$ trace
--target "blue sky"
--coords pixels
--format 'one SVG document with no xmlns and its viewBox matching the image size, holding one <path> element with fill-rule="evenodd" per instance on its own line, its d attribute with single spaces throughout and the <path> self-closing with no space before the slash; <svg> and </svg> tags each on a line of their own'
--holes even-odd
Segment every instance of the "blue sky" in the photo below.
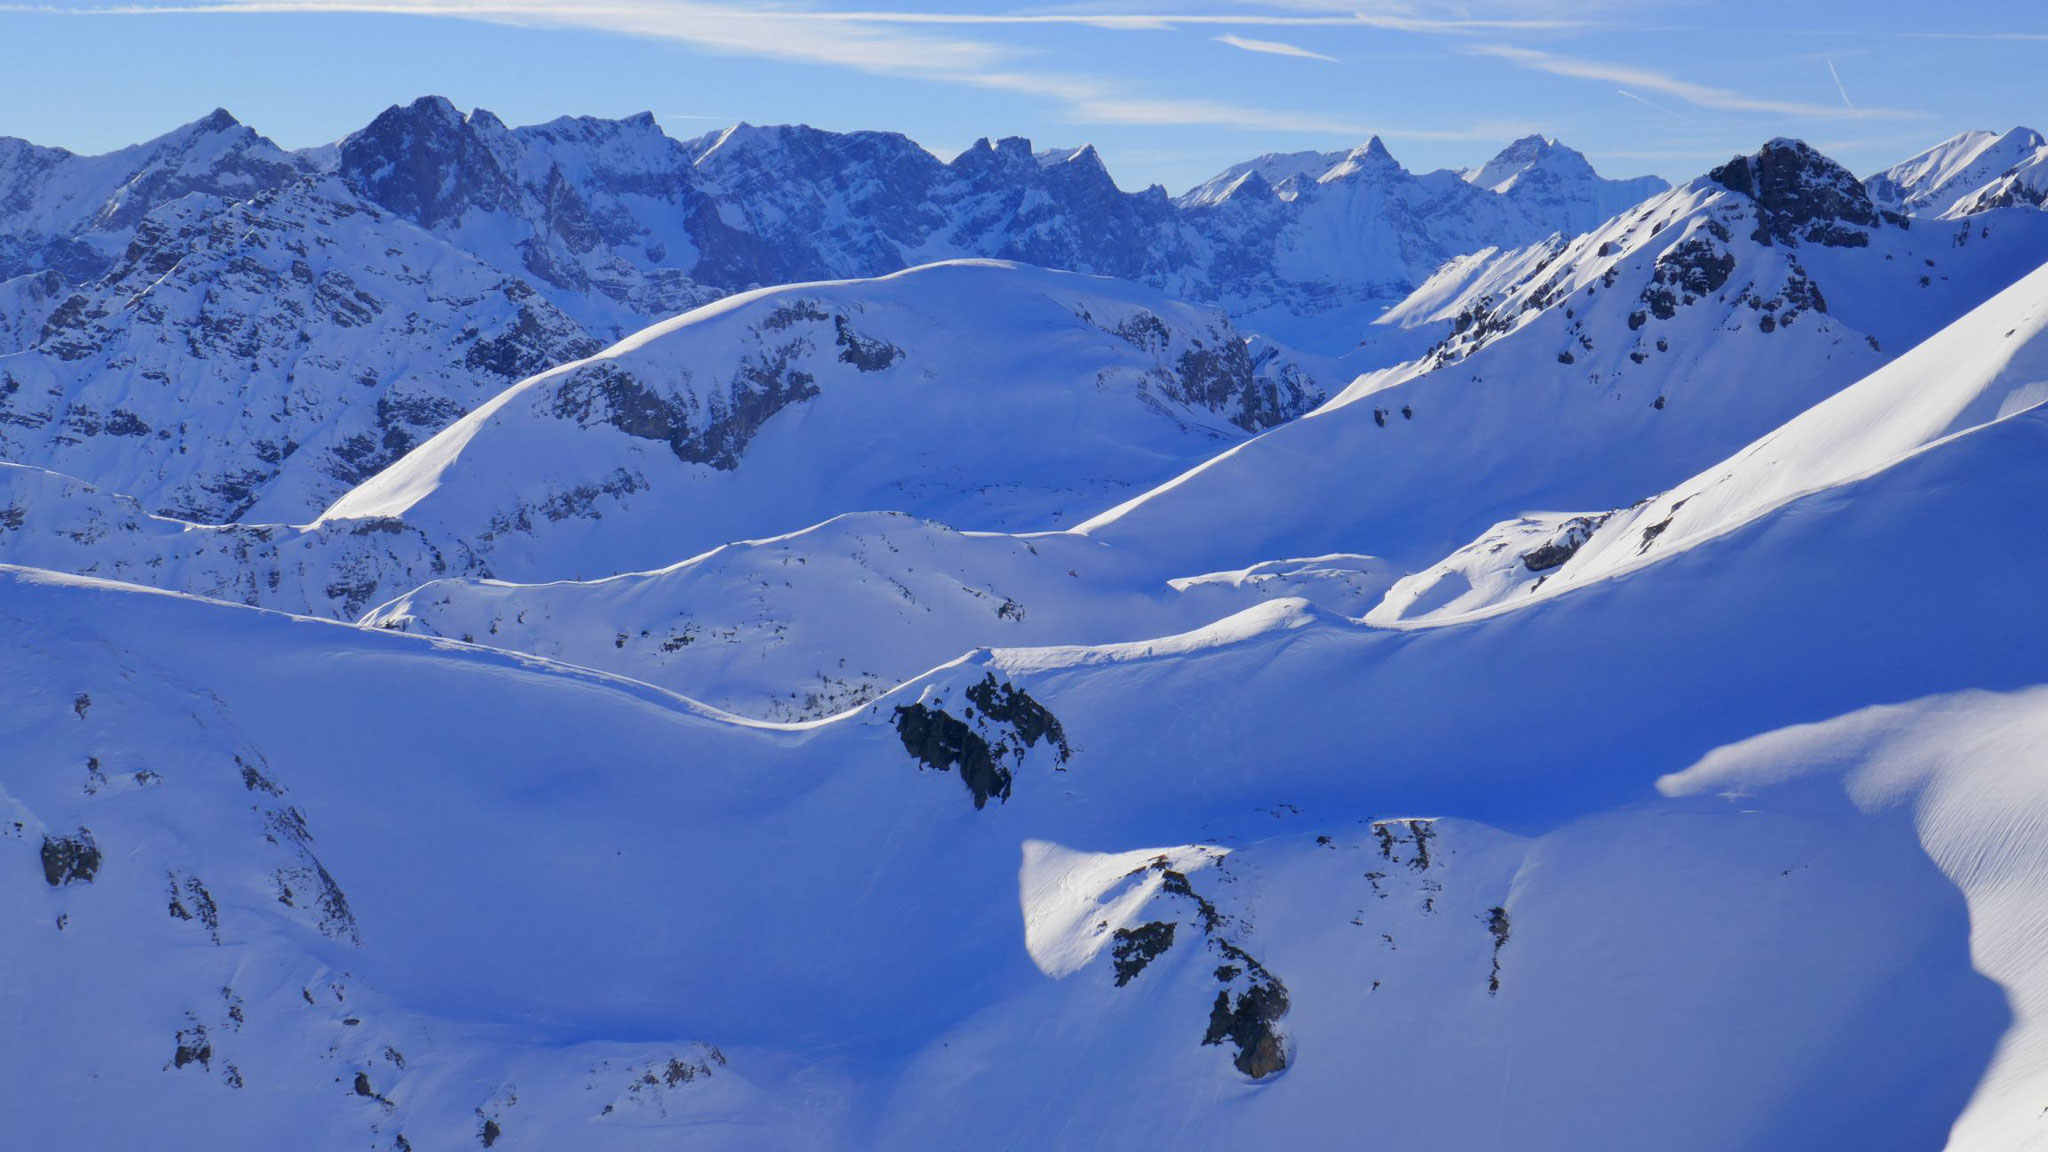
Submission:
<svg viewBox="0 0 2048 1152">
<path fill-rule="evenodd" d="M 1863 173 L 1967 128 L 2048 127 L 2048 4 L 2008 0 L 1944 6 L 1889 0 L 1860 3 L 1498 0 L 1445 4 L 1334 0 L 1138 0 L 1009 7 L 949 0 L 838 0 L 770 5 L 688 0 L 54 0 L 0 6 L 0 133 L 93 153 L 146 138 L 223 106 L 288 147 L 326 142 L 364 123 L 384 106 L 434 92 L 522 124 L 561 115 L 654 112 L 673 135 L 692 136 L 735 121 L 899 130 L 946 157 L 980 136 L 1027 135 L 1042 147 L 1095 143 L 1126 188 L 1160 182 L 1177 192 L 1228 164 L 1264 151 L 1346 148 L 1376 133 L 1413 170 L 1478 164 L 1511 138 L 1538 130 L 1585 150 L 1605 173 L 1685 178 L 1777 134 L 1804 137 Z"/>
</svg>

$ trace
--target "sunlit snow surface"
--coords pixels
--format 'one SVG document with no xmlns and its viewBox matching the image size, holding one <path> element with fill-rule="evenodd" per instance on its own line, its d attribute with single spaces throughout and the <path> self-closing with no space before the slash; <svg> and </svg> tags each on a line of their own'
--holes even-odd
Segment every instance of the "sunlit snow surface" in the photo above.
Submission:
<svg viewBox="0 0 2048 1152">
<path fill-rule="evenodd" d="M 1348 361 L 1287 353 L 1222 311 L 1123 282 L 985 260 L 737 295 L 516 383 L 300 525 L 204 525 L 159 515 L 119 487 L 14 463 L 0 474 L 0 1015 L 0 1118 L 27 1147 L 405 1149 L 1392 1147 L 1430 1150 L 2048 1148 L 2048 606 L 2041 497 L 2048 483 L 2048 215 L 2018 202 L 1956 214 L 1950 186 L 2010 188 L 1980 160 L 2019 137 L 1954 140 L 1867 186 L 1916 213 L 1787 241 L 1750 196 L 1707 178 L 1627 209 L 1576 240 L 1497 244 L 1443 267 Z M 1226 206 L 1255 175 L 1278 204 L 1346 179 L 1408 196 L 1518 187 L 1571 158 L 1533 137 L 1474 174 L 1396 175 L 1382 149 L 1260 158 L 1188 198 Z M 734 164 L 805 138 L 752 128 L 699 143 Z M 1867 187 L 1774 141 L 1826 188 Z M 1300 412 L 1260 409 L 1292 382 L 1320 393 Z M 0 318 L 43 307 L 17 283 Z"/>
</svg>

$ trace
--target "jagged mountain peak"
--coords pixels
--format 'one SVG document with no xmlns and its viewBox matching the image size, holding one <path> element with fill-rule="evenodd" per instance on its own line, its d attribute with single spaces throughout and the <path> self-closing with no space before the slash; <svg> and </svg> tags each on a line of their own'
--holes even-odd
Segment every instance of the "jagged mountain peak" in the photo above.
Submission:
<svg viewBox="0 0 2048 1152">
<path fill-rule="evenodd" d="M 1029 173 L 1040 167 L 1029 138 L 1008 135 L 992 142 L 986 137 L 979 138 L 950 162 L 948 166 L 956 171 L 973 175 L 986 175 L 998 173 Z"/>
<path fill-rule="evenodd" d="M 1755 154 L 1736 157 L 1709 172 L 1703 179 L 1753 199 L 1757 204 L 1759 220 L 1758 238 L 1796 245 L 1801 239 L 1835 247 L 1862 246 L 1868 244 L 1868 233 L 1861 230 L 1887 223 L 1886 214 L 1876 207 L 1862 182 L 1841 165 L 1801 140 L 1779 137 L 1768 142 Z M 1890 221 L 1903 224 L 1903 219 L 1893 216 Z"/>
<path fill-rule="evenodd" d="M 198 130 L 208 132 L 222 132 L 241 125 L 239 120 L 225 108 L 216 107 L 212 112 L 194 123 L 191 127 Z"/>
<path fill-rule="evenodd" d="M 1317 183 L 1328 184 L 1355 178 L 1361 175 L 1390 176 L 1407 176 L 1411 175 L 1392 155 L 1378 135 L 1373 135 L 1367 143 L 1353 149 L 1338 163 L 1319 178 Z"/>
<path fill-rule="evenodd" d="M 1562 147 L 1554 138 L 1532 133 L 1510 143 L 1485 164 L 1464 174 L 1468 183 L 1502 193 L 1518 175 L 1557 152 L 1568 153 L 1583 162 L 1583 156 L 1570 149 Z"/>
<path fill-rule="evenodd" d="M 1095 146 L 1091 144 L 1084 144 L 1076 148 L 1058 148 L 1037 150 L 1035 157 L 1041 166 L 1048 168 L 1066 164 L 1077 164 L 1089 167 L 1102 168 L 1106 170 L 1106 166 Z"/>
<path fill-rule="evenodd" d="M 1180 206 L 1194 208 L 1207 207 L 1253 191 L 1264 197 L 1276 187 L 1295 180 L 1312 181 L 1344 159 L 1345 152 L 1300 151 L 1289 153 L 1267 153 L 1232 166 L 1182 194 L 1178 199 Z M 1256 184 L 1243 181 L 1248 174 L 1259 176 Z"/>
<path fill-rule="evenodd" d="M 496 208 L 508 197 L 508 178 L 484 137 L 504 134 L 503 122 L 481 109 L 465 117 L 445 96 L 424 96 L 405 106 L 393 105 L 363 129 L 345 138 L 340 145 L 338 172 L 370 200 L 428 228 L 458 220 L 472 207 Z"/>
</svg>

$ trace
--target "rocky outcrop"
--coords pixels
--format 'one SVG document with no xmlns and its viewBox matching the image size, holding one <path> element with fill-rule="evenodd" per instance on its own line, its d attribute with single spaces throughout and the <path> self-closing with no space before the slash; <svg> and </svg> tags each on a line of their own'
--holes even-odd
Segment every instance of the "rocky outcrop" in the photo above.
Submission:
<svg viewBox="0 0 2048 1152">
<path fill-rule="evenodd" d="M 1012 792 L 1013 769 L 1021 764 L 1027 751 L 1043 740 L 1049 744 L 1056 765 L 1064 765 L 1073 752 L 1057 719 L 1027 693 L 989 674 L 963 692 L 968 702 L 958 717 L 944 709 L 944 691 L 893 710 L 894 726 L 904 748 L 922 766 L 943 772 L 957 769 L 973 798 L 975 809 L 982 809 L 991 797 L 1006 802 Z"/>
<path fill-rule="evenodd" d="M 1737 157 L 1709 172 L 1708 179 L 1756 201 L 1758 225 L 1753 237 L 1760 242 L 1795 246 L 1803 242 L 1832 247 L 1861 247 L 1869 245 L 1868 229 L 1886 225 L 1907 226 L 1905 217 L 1878 208 L 1861 182 L 1847 170 L 1802 141 L 1780 138 L 1772 140 L 1754 155 Z"/>
</svg>

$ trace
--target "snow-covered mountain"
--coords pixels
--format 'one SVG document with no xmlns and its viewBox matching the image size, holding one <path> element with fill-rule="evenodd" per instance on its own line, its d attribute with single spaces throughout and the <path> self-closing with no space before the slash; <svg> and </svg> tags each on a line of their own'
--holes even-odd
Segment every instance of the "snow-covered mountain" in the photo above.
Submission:
<svg viewBox="0 0 2048 1152">
<path fill-rule="evenodd" d="M 871 280 L 800 285 L 741 294 L 648 329 L 594 357 L 537 375 L 498 396 L 332 505 L 321 522 L 397 518 L 483 557 L 490 575 L 532 580 L 644 570 L 736 540 L 795 531 L 839 513 L 890 508 L 978 529 L 1047 529 L 1079 519 L 1255 433 L 1312 409 L 1337 387 L 1325 369 L 1239 335 L 1225 315 L 1124 282 L 992 262 L 951 262 Z"/>
<path fill-rule="evenodd" d="M 2041 206 L 2048 197 L 2048 141 L 2032 129 L 2017 127 L 2003 134 L 1980 130 L 1962 133 L 1912 158 L 1868 178 L 1865 183 L 1873 198 L 1884 206 L 1915 215 L 1951 219 L 1998 207 Z"/>
<path fill-rule="evenodd" d="M 1441 621 L 1499 610 L 1532 597 L 1551 597 L 1658 562 L 1663 557 L 1739 531 L 1795 502 L 1808 502 L 1861 485 L 1888 482 L 1887 471 L 1928 467 L 1914 457 L 1962 453 L 1964 438 L 2000 436 L 1988 426 L 2048 403 L 2048 264 L 2031 274 L 1890 364 L 1826 399 L 1719 463 L 1657 496 L 1620 509 L 1542 515 L 1502 523 L 1437 566 L 1403 580 L 1366 619 L 1383 624 Z"/>
<path fill-rule="evenodd" d="M 1075 529 L 1187 572 L 1236 567 L 1272 557 L 1366 552 L 1409 567 L 1429 563 L 1496 522 L 1530 508 L 1608 508 L 1676 483 L 1871 371 L 2048 260 L 2048 216 L 2029 210 L 1995 210 L 1950 223 L 1915 222 L 1875 207 L 1855 177 L 1802 143 L 1777 140 L 1576 239 L 1457 261 L 1387 317 L 1387 326 L 1411 325 L 1442 338 L 1422 360 L 1362 378 L 1312 417 L 1275 430 Z"/>
<path fill-rule="evenodd" d="M 740 124 L 691 141 L 671 140 L 646 115 L 622 121 L 571 120 L 511 130 L 486 110 L 462 114 L 443 98 L 390 109 L 339 146 L 339 172 L 367 197 L 491 261 L 554 287 L 557 305 L 593 325 L 612 324 L 619 334 L 713 296 L 786 282 L 879 276 L 932 260 L 994 258 L 1134 280 L 1260 319 L 1260 330 L 1321 351 L 1342 352 L 1355 341 L 1364 321 L 1427 277 L 1444 258 L 1486 244 L 1518 244 L 1587 226 L 1664 186 L 1658 180 L 1606 181 L 1569 148 L 1545 147 L 1525 180 L 1489 195 L 1440 173 L 1418 178 L 1399 168 L 1376 140 L 1350 154 L 1302 154 L 1295 184 L 1230 187 L 1211 196 L 1121 191 L 1094 148 L 1038 150 L 1021 137 L 979 141 L 947 162 L 899 134 Z M 1354 235 L 1332 237 L 1333 217 L 1350 217 Z M 1297 206 L 1301 184 L 1333 185 Z M 1383 214 L 1371 234 L 1358 234 L 1360 216 Z M 1269 156 L 1250 167 L 1275 172 L 1286 165 Z"/>
<path fill-rule="evenodd" d="M 142 219 L 121 259 L 99 280 L 62 298 L 45 319 L 33 347 L 0 356 L 0 457 L 72 474 L 142 500 L 150 509 L 204 522 L 309 520 L 322 506 L 507 385 L 537 370 L 595 351 L 600 345 L 528 284 L 369 204 L 332 177 L 309 178 L 235 204 L 197 193 L 165 204 Z"/>
<path fill-rule="evenodd" d="M 1514 142 L 1486 164 L 1463 174 L 1468 183 L 1494 191 L 1540 218 L 1562 222 L 1561 232 L 1571 235 L 1591 230 L 1608 219 L 1670 188 L 1670 184 L 1657 176 L 1615 181 L 1598 177 L 1584 155 L 1546 136 L 1530 135 Z"/>
<path fill-rule="evenodd" d="M 308 166 L 219 109 L 206 117 L 153 140 L 99 156 L 87 157 L 0 136 L 0 283 L 21 275 L 53 271 L 72 284 L 98 276 L 118 260 L 135 228 L 154 209 L 195 192 L 237 201 L 280 187 L 302 174 Z"/>
<path fill-rule="evenodd" d="M 318 1145 L 650 1147 L 683 1126 L 717 1146 L 952 1147 L 991 1140 L 1130 1146 L 1170 1117 L 1199 1145 L 1334 1140 L 1368 1126 L 1407 1146 L 1470 1147 L 1511 1129 L 1522 1146 L 2012 1148 L 2038 1136 L 2041 870 L 2034 838 L 2048 614 L 2030 591 L 2039 548 L 2012 542 L 2041 483 L 2048 423 L 2027 409 L 1636 571 L 1460 626 L 1387 631 L 1285 602 L 1141 645 L 980 653 L 825 724 L 743 724 L 643 685 L 534 659 L 12 570 L 0 577 L 11 744 L 44 753 L 10 775 L 7 988 L 69 1003 L 95 988 L 89 1015 L 29 1012 L 5 1082 L 24 1126 L 64 1143 L 123 1143 L 144 1111 L 93 1106 L 113 1091 L 214 1141 L 281 1138 Z M 1955 596 L 1999 612 L 1926 610 Z"/>
<path fill-rule="evenodd" d="M 1218 300 L 1250 325 L 1306 347 L 1342 352 L 1377 316 L 1429 278 L 1447 259 L 1488 247 L 1515 247 L 1557 235 L 1573 235 L 1669 186 L 1656 177 L 1614 182 L 1597 177 L 1582 155 L 1538 136 L 1518 142 L 1486 166 L 1501 175 L 1494 185 L 1477 185 L 1448 170 L 1418 176 L 1401 167 L 1377 137 L 1350 153 L 1267 156 L 1227 170 L 1180 199 L 1214 254 L 1205 275 L 1167 284 L 1194 298 Z"/>
<path fill-rule="evenodd" d="M 332 147 L 289 155 L 222 111 L 152 142 L 96 158 L 0 141 L 0 373 L 0 454 L 140 497 L 153 512 L 202 521 L 300 521 L 507 383 L 729 293 L 798 281 L 883 275 L 937 259 L 987 257 L 1133 279 L 1248 319 L 1248 328 L 1327 352 L 1350 350 L 1370 319 L 1457 253 L 1584 228 L 1593 209 L 1642 186 L 1601 180 L 1569 149 L 1553 148 L 1547 191 L 1528 195 L 1535 170 L 1498 195 L 1440 175 L 1412 177 L 1377 142 L 1323 166 L 1310 195 L 1236 188 L 1213 204 L 1175 203 L 1160 189 L 1123 193 L 1091 147 L 1035 154 L 1026 140 L 983 141 L 946 163 L 899 135 L 738 126 L 691 142 L 671 139 L 646 114 L 617 121 L 573 117 L 520 129 L 433 96 L 391 108 Z M 174 427 L 181 443 L 148 439 Z"/>
</svg>

